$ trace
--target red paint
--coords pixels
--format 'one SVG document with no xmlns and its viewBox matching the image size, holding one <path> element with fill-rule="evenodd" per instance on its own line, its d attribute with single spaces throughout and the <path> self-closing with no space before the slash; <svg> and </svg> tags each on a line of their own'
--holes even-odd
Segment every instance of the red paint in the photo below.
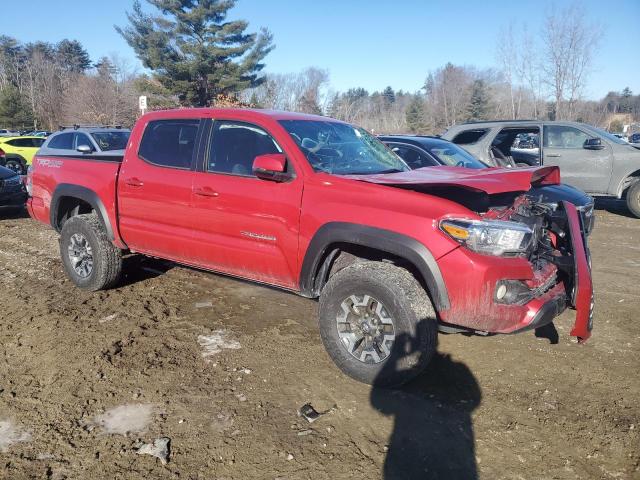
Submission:
<svg viewBox="0 0 640 480">
<path fill-rule="evenodd" d="M 567 202 L 562 202 L 568 218 L 570 227 L 571 242 L 573 247 L 573 252 L 575 259 L 575 268 L 576 290 L 574 298 L 574 306 L 576 309 L 576 318 L 575 323 L 570 335 L 578 337 L 581 343 L 586 341 L 591 335 L 591 331 L 590 318 L 592 314 L 592 308 L 593 291 L 592 280 L 583 240 L 580 231 L 580 221 L 575 206 Z"/>
<path fill-rule="evenodd" d="M 550 272 L 535 274 L 530 263 L 524 258 L 508 258 L 479 255 L 463 247 L 438 230 L 438 221 L 445 216 L 480 218 L 478 214 L 455 202 L 431 195 L 388 186 L 398 184 L 451 185 L 494 193 L 529 190 L 532 183 L 558 183 L 559 176 L 556 168 L 489 169 L 478 170 L 450 167 L 436 167 L 395 174 L 350 177 L 315 173 L 294 141 L 278 122 L 282 119 L 307 119 L 329 121 L 326 117 L 258 110 L 183 109 L 150 113 L 142 117 L 134 127 L 122 164 L 87 160 L 36 157 L 34 161 L 33 196 L 28 203 L 30 216 L 49 224 L 51 197 L 57 185 L 64 183 L 83 186 L 94 191 L 104 204 L 119 247 L 294 290 L 299 290 L 301 266 L 310 243 L 318 229 L 329 222 L 346 222 L 380 228 L 411 237 L 426 246 L 439 264 L 452 307 L 439 313 L 443 321 L 490 332 L 509 333 L 528 326 L 544 304 L 563 294 L 565 287 L 561 282 L 539 297 L 522 306 L 497 304 L 493 298 L 497 281 L 514 278 L 537 286 Z M 274 182 L 253 177 L 166 168 L 147 163 L 138 157 L 137 152 L 143 131 L 149 121 L 164 118 L 210 118 L 250 122 L 269 132 L 276 140 L 294 171 L 293 178 L 286 182 Z M 574 247 L 578 264 L 578 316 L 574 334 L 584 338 L 584 302 L 591 289 L 589 273 L 582 268 L 584 249 L 577 243 Z M 281 167 L 281 158 L 259 158 L 261 168 L 276 170 Z"/>
<path fill-rule="evenodd" d="M 528 191 L 532 185 L 553 184 L 559 183 L 559 171 L 557 167 L 535 167 L 506 169 L 498 168 L 472 169 L 460 167 L 439 166 L 423 168 L 406 172 L 380 175 L 370 175 L 344 176 L 347 178 L 381 184 L 398 185 L 405 185 L 416 184 L 432 186 L 453 186 L 464 187 L 475 190 L 483 191 L 489 194 L 517 191 Z"/>
</svg>

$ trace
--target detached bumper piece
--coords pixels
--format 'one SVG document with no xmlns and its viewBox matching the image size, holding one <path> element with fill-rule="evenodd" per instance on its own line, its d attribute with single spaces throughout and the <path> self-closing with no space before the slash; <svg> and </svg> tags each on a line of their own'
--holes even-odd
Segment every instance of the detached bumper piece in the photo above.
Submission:
<svg viewBox="0 0 640 480">
<path fill-rule="evenodd" d="M 566 213 L 568 222 L 570 238 L 574 257 L 574 285 L 571 303 L 576 311 L 576 319 L 570 335 L 577 337 L 579 342 L 583 343 L 590 337 L 593 326 L 593 309 L 594 305 L 593 296 L 593 288 L 590 268 L 585 246 L 586 242 L 581 233 L 581 222 L 580 217 L 574 205 L 563 201 L 562 205 Z"/>
</svg>

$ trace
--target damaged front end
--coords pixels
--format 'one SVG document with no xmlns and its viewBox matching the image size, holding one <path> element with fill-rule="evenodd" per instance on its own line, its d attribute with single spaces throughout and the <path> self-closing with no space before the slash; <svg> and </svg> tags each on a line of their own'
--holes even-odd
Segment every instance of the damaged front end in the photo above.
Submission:
<svg viewBox="0 0 640 480">
<path fill-rule="evenodd" d="M 515 333 L 544 326 L 549 323 L 568 306 L 576 309 L 576 320 L 571 334 L 583 342 L 590 337 L 593 318 L 593 299 L 590 267 L 586 238 L 589 228 L 574 205 L 566 201 L 548 203 L 521 193 L 510 206 L 492 206 L 479 213 L 481 220 L 470 220 L 466 225 L 447 219 L 441 220 L 441 230 L 464 246 L 439 259 L 446 283 L 457 287 L 450 290 L 451 308 L 441 313 L 444 329 L 459 327 L 479 333 Z M 494 251 L 486 252 L 486 245 L 494 246 Z M 460 227 L 458 232 L 451 225 Z"/>
</svg>

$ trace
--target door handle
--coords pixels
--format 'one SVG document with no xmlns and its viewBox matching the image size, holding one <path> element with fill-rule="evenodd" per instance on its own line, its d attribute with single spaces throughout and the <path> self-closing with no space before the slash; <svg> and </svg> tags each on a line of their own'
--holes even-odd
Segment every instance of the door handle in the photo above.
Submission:
<svg viewBox="0 0 640 480">
<path fill-rule="evenodd" d="M 143 182 L 138 179 L 139 178 L 133 177 L 128 179 L 127 179 L 124 181 L 126 185 L 133 187 L 139 187 L 143 186 Z"/>
<path fill-rule="evenodd" d="M 559 154 L 553 154 L 552 153 L 544 155 L 548 158 L 558 158 L 562 156 Z"/>
<path fill-rule="evenodd" d="M 211 197 L 218 197 L 219 195 L 220 194 L 209 187 L 203 187 L 201 188 L 196 188 L 194 191 L 195 194 L 200 196 Z"/>
</svg>

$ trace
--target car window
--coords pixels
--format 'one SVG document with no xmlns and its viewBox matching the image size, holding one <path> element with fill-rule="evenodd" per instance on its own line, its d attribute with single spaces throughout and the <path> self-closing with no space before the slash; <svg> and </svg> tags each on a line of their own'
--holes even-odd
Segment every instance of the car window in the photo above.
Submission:
<svg viewBox="0 0 640 480">
<path fill-rule="evenodd" d="M 217 121 L 215 123 L 209 150 L 207 170 L 211 172 L 223 173 L 247 176 L 253 176 L 252 168 L 255 157 L 260 155 L 282 153 L 282 150 L 271 136 L 264 130 L 256 126 L 246 123 L 230 121 Z"/>
<path fill-rule="evenodd" d="M 82 133 L 77 133 L 75 134 L 74 143 L 74 149 L 76 149 L 80 146 L 82 145 L 86 145 L 93 148 L 93 145 L 86 134 Z"/>
<path fill-rule="evenodd" d="M 94 132 L 91 134 L 102 151 L 106 151 L 121 150 L 125 149 L 130 135 L 129 131 L 123 130 L 125 131 L 105 132 Z"/>
<path fill-rule="evenodd" d="M 435 161 L 423 153 L 419 152 L 417 149 L 407 145 L 388 143 L 390 149 L 407 163 L 411 169 L 414 169 L 438 165 Z"/>
<path fill-rule="evenodd" d="M 172 120 L 158 120 L 149 122 L 145 129 L 140 145 L 138 153 L 140 157 L 150 163 L 167 167 L 187 169 L 191 168 L 195 149 L 195 140 L 200 123 L 199 119 L 174 119 Z"/>
<path fill-rule="evenodd" d="M 462 132 L 458 134 L 453 138 L 452 142 L 461 145 L 471 144 L 475 143 L 485 136 L 489 130 L 487 129 L 470 129 Z"/>
<path fill-rule="evenodd" d="M 57 135 L 52 138 L 48 145 L 48 148 L 55 149 L 64 149 L 69 150 L 73 148 L 73 139 L 74 133 L 63 133 Z"/>
<path fill-rule="evenodd" d="M 584 142 L 591 137 L 586 133 L 574 127 L 558 125 L 544 125 L 544 135 L 543 146 L 549 148 L 557 148 L 574 149 L 583 148 Z"/>
</svg>

